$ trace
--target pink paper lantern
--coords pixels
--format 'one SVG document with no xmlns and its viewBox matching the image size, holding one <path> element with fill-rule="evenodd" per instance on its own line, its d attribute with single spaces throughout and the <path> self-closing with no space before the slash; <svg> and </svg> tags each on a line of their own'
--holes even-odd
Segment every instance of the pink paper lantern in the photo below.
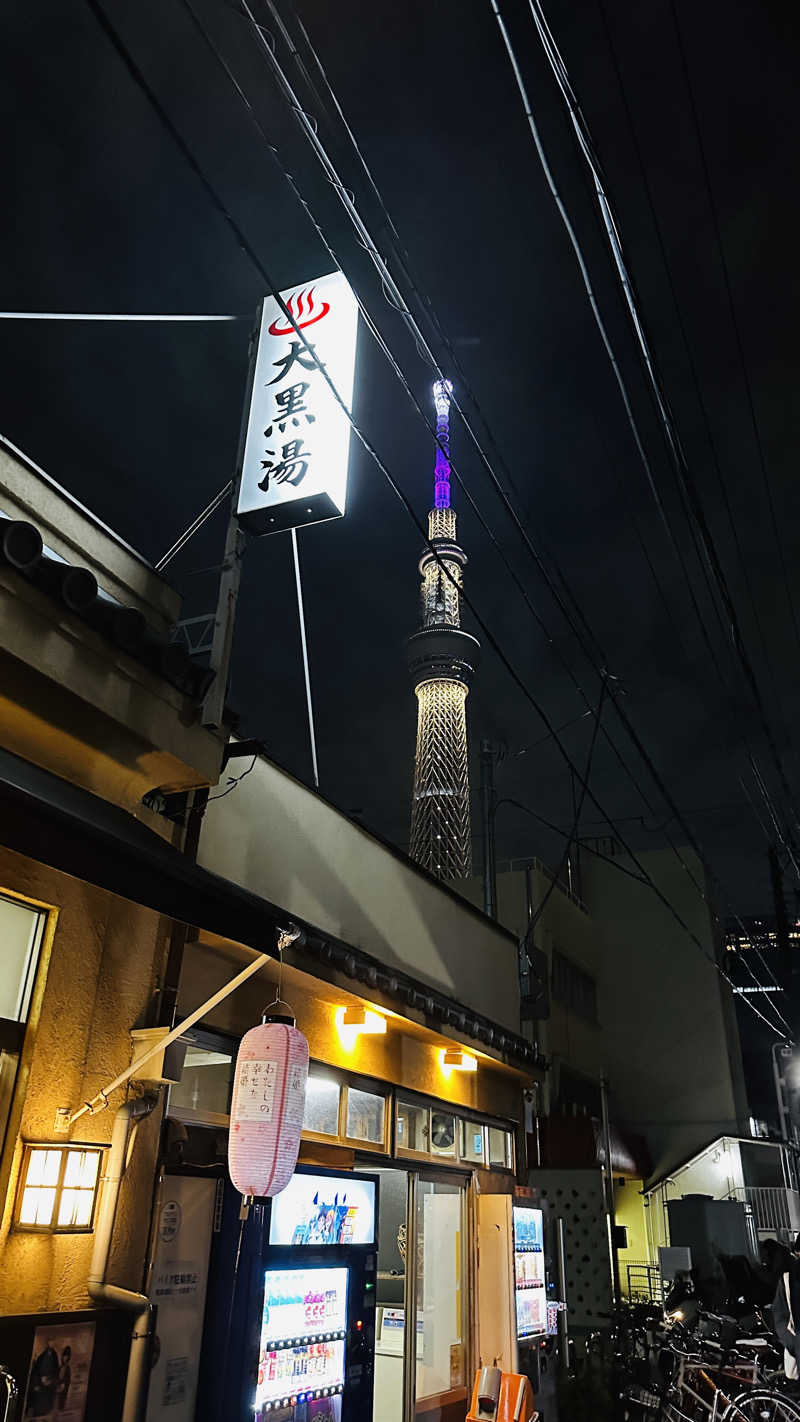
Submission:
<svg viewBox="0 0 800 1422">
<path fill-rule="evenodd" d="M 283 1190 L 294 1172 L 298 1156 L 304 1113 L 309 1057 L 308 1041 L 293 1024 L 280 1021 L 267 1021 L 249 1030 L 240 1043 L 235 1070 L 228 1152 L 229 1175 L 234 1185 L 244 1196 L 275 1196 Z"/>
</svg>

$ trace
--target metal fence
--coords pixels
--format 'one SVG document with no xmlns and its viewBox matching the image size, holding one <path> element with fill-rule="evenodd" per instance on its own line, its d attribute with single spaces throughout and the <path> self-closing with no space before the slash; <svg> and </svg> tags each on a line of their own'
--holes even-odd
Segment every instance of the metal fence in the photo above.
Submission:
<svg viewBox="0 0 800 1422">
<path fill-rule="evenodd" d="M 662 1280 L 659 1268 L 646 1262 L 633 1262 L 626 1265 L 627 1278 L 627 1296 L 631 1302 L 640 1301 L 659 1303 L 663 1303 L 663 1293 Z"/>
<path fill-rule="evenodd" d="M 795 1233 L 800 1231 L 800 1195 L 795 1191 L 782 1188 L 768 1187 L 741 1187 L 732 1191 L 729 1197 L 740 1201 L 750 1208 L 756 1230 L 760 1233 Z"/>
</svg>

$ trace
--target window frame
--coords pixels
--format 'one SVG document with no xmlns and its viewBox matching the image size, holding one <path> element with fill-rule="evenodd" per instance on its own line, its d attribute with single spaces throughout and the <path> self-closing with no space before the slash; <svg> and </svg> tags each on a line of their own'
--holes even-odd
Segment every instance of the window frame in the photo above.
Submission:
<svg viewBox="0 0 800 1422">
<path fill-rule="evenodd" d="M 178 1040 L 184 1045 L 227 1054 L 230 1049 L 231 1065 L 230 1095 L 232 1095 L 234 1071 L 239 1045 L 241 1039 L 233 1034 L 218 1032 L 202 1027 L 191 1027 Z M 221 1113 L 185 1106 L 172 1100 L 172 1088 L 171 1086 L 166 1105 L 165 1115 L 186 1125 L 191 1125 L 228 1128 L 230 1123 L 230 1113 Z"/>
<path fill-rule="evenodd" d="M 8 1017 L 0 1015 L 0 1023 L 26 1025 L 29 1019 L 39 965 L 41 961 L 50 912 L 49 906 L 10 891 L 0 887 L 0 905 L 5 902 L 26 909 L 35 916 L 36 922 L 31 935 L 31 941 L 21 980 L 17 990 L 17 1008 L 14 1016 Z"/>
<path fill-rule="evenodd" d="M 512 1122 L 488 1116 L 483 1113 L 397 1087 L 394 1093 L 393 1110 L 393 1158 L 425 1163 L 432 1166 L 471 1172 L 480 1170 L 514 1176 L 516 1168 L 516 1125 Z M 452 1115 L 455 1121 L 455 1151 L 451 1156 L 430 1149 L 419 1151 L 397 1144 L 397 1111 L 400 1106 L 421 1108 L 428 1111 L 429 1142 L 433 1110 Z M 465 1157 L 462 1151 L 462 1132 L 465 1127 L 482 1129 L 485 1158 L 480 1162 Z M 502 1131 L 509 1142 L 510 1165 L 490 1164 L 489 1129 Z"/>
<path fill-rule="evenodd" d="M 340 1143 L 347 1147 L 375 1154 L 390 1155 L 391 1137 L 393 1090 L 388 1084 L 383 1090 L 380 1083 L 374 1083 L 369 1079 L 357 1078 L 345 1081 L 342 1087 L 340 1098 Z M 381 1098 L 384 1104 L 383 1117 L 383 1135 L 380 1143 L 349 1136 L 347 1132 L 347 1124 L 350 1089 L 372 1096 Z"/>
<path fill-rule="evenodd" d="M 5 882 L 0 885 L 0 899 L 20 904 L 41 917 L 35 952 L 31 956 L 26 975 L 25 1016 L 19 1020 L 0 1018 L 0 1047 L 14 1061 L 7 1084 L 0 1099 L 0 1199 L 6 1198 L 13 1185 L 14 1163 L 21 1125 L 30 1069 L 34 1054 L 41 1016 L 45 990 L 59 917 L 59 905 L 14 890 Z"/>
<path fill-rule="evenodd" d="M 77 1142 L 29 1141 L 25 1140 L 13 1214 L 12 1225 L 14 1232 L 44 1235 L 93 1234 L 99 1196 L 103 1185 L 105 1158 L 110 1146 L 96 1142 Z M 55 1193 L 51 1223 L 44 1225 L 22 1223 L 20 1219 L 26 1185 L 28 1164 L 32 1153 L 38 1150 L 57 1150 L 62 1153 Z M 61 1225 L 57 1223 L 62 1194 L 65 1188 L 64 1181 L 70 1152 L 90 1152 L 98 1155 L 98 1166 L 89 1221 L 86 1225 Z"/>
<path fill-rule="evenodd" d="M 333 1082 L 337 1085 L 339 1093 L 337 1111 L 337 1127 L 336 1134 L 314 1131 L 303 1126 L 300 1140 L 331 1145 L 337 1145 L 341 1143 L 344 1124 L 343 1111 L 343 1101 L 344 1097 L 343 1084 L 339 1073 L 324 1064 L 310 1061 L 308 1076 Z"/>
</svg>

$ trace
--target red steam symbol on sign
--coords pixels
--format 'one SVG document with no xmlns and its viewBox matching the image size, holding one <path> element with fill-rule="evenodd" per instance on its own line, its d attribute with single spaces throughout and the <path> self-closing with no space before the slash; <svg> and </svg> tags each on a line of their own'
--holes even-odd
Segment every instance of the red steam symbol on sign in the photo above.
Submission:
<svg viewBox="0 0 800 1422">
<path fill-rule="evenodd" d="M 321 308 L 317 309 L 314 299 L 314 287 L 307 291 L 302 290 L 295 296 L 290 296 L 285 304 L 296 325 L 282 324 L 284 319 L 281 314 L 268 326 L 269 333 L 275 336 L 291 335 L 295 329 L 303 329 L 322 319 L 330 311 L 330 304 L 322 299 Z"/>
</svg>

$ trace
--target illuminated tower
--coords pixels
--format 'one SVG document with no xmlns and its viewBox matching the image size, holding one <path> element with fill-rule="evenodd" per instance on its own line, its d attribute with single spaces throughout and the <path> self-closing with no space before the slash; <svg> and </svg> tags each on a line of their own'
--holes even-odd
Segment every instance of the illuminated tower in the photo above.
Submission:
<svg viewBox="0 0 800 1422">
<path fill-rule="evenodd" d="M 470 681 L 479 661 L 479 641 L 461 629 L 461 588 L 466 556 L 456 540 L 456 516 L 450 505 L 449 418 L 451 383 L 437 381 L 433 388 L 437 419 L 437 447 L 434 477 L 434 505 L 428 516 L 428 536 L 438 558 L 427 547 L 420 558 L 422 627 L 408 640 L 408 660 L 418 703 L 418 724 L 412 807 L 410 854 L 417 862 L 444 880 L 466 877 L 471 873 L 471 843 L 466 703 Z"/>
</svg>

